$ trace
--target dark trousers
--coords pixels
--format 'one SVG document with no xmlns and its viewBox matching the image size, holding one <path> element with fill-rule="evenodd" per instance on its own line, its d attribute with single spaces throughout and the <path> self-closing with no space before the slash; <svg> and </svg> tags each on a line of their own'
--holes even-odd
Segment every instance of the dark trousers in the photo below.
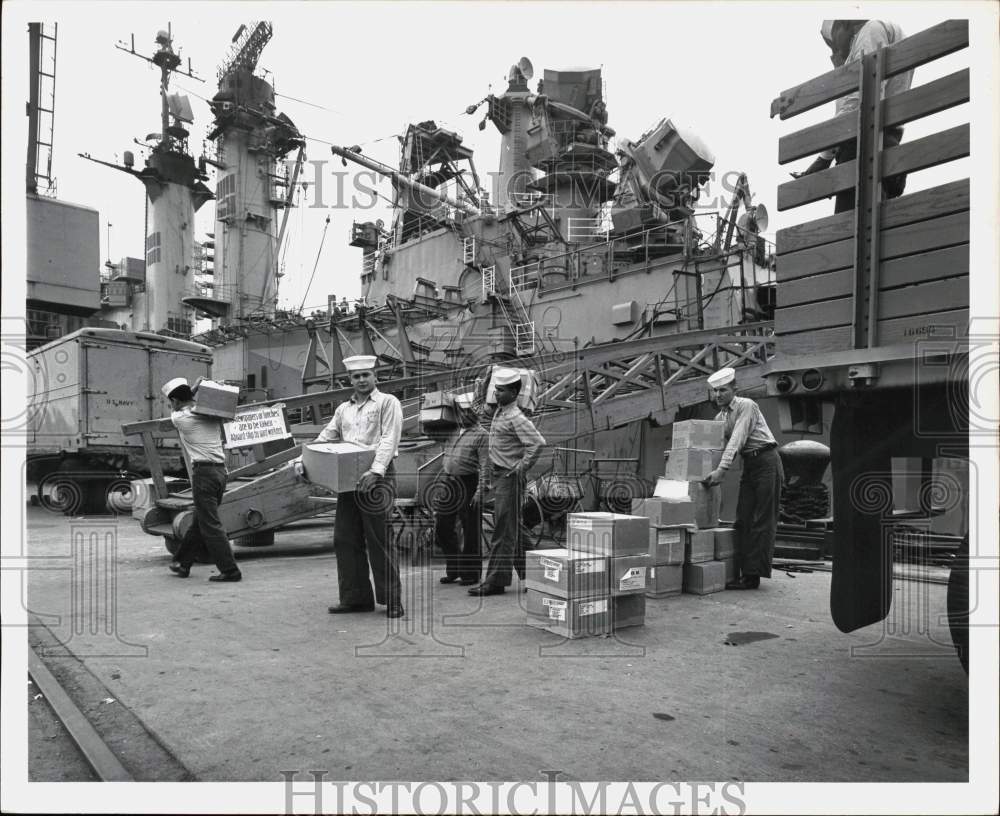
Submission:
<svg viewBox="0 0 1000 816">
<path fill-rule="evenodd" d="M 337 559 L 339 600 L 342 605 L 357 606 L 370 606 L 376 602 L 380 604 L 398 604 L 401 599 L 400 580 L 394 554 L 388 544 L 389 521 L 395 497 L 395 478 L 394 469 L 391 464 L 385 476 L 379 478 L 371 490 L 338 494 L 335 519 L 334 550 Z M 374 582 L 374 594 L 369 577 L 369 564 Z"/>
<path fill-rule="evenodd" d="M 895 198 L 901 196 L 905 189 L 906 173 L 884 178 L 882 184 L 884 198 Z M 836 195 L 835 213 L 851 210 L 855 209 L 855 189 L 851 188 Z M 838 149 L 836 163 L 839 164 L 856 159 L 856 142 L 852 141 L 841 144 Z M 903 133 L 902 128 L 886 128 L 883 132 L 883 149 L 898 146 L 901 141 Z"/>
<path fill-rule="evenodd" d="M 747 576 L 770 577 L 778 518 L 781 487 L 784 480 L 782 465 L 776 449 L 771 449 L 752 457 L 743 457 L 737 509 L 737 565 L 742 575 Z"/>
<path fill-rule="evenodd" d="M 483 584 L 501 587 L 509 586 L 512 581 L 512 573 L 515 569 L 520 577 L 524 578 L 525 566 L 525 555 L 520 533 L 520 519 L 521 501 L 525 487 L 525 476 L 511 473 L 504 469 L 494 467 L 492 477 L 492 490 L 494 498 L 494 520 L 493 547 Z"/>
<path fill-rule="evenodd" d="M 198 550 L 204 548 L 221 573 L 230 572 L 238 569 L 226 532 L 220 520 L 218 508 L 226 488 L 227 476 L 225 465 L 194 463 L 191 471 L 195 519 L 181 543 L 175 557 L 177 562 L 188 567 L 194 562 Z"/>
<path fill-rule="evenodd" d="M 439 477 L 441 489 L 435 514 L 435 529 L 437 540 L 446 557 L 446 576 L 478 581 L 481 573 L 481 522 L 480 503 L 472 500 L 479 482 L 478 474 L 456 475 L 441 473 Z M 463 542 L 460 550 L 455 527 L 457 521 L 461 522 L 463 533 Z"/>
</svg>

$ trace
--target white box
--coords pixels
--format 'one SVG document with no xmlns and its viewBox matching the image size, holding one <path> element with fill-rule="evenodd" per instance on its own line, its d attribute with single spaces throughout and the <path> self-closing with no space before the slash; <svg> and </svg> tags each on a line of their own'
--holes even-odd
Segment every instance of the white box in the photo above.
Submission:
<svg viewBox="0 0 1000 816">
<path fill-rule="evenodd" d="M 352 492 L 356 490 L 357 483 L 365 471 L 369 470 L 375 455 L 375 451 L 349 442 L 315 442 L 304 445 L 302 459 L 306 477 L 312 482 L 337 493 Z"/>
</svg>

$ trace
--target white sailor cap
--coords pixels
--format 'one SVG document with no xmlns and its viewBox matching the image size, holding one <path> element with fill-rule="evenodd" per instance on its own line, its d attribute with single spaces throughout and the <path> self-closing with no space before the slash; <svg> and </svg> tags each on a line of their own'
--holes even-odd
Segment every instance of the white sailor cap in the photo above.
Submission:
<svg viewBox="0 0 1000 816">
<path fill-rule="evenodd" d="M 161 387 L 161 392 L 163 396 L 169 398 L 172 392 L 178 388 L 184 386 L 189 386 L 187 379 L 183 377 L 178 377 L 170 380 Z"/>
<path fill-rule="evenodd" d="M 344 358 L 343 362 L 347 371 L 349 372 L 370 370 L 374 369 L 377 358 L 372 355 L 356 355 L 350 357 Z"/>
<path fill-rule="evenodd" d="M 823 20 L 821 27 L 821 34 L 826 43 L 832 46 L 833 43 L 832 38 L 832 32 L 833 26 L 836 21 L 831 19 L 832 20 Z"/>
<path fill-rule="evenodd" d="M 708 377 L 708 383 L 709 387 L 715 388 L 730 384 L 735 380 L 736 372 L 732 367 L 724 367 Z"/>
<path fill-rule="evenodd" d="M 500 385 L 507 386 L 520 382 L 520 373 L 514 369 L 506 368 L 498 368 L 493 371 L 492 378 L 494 385 Z"/>
</svg>

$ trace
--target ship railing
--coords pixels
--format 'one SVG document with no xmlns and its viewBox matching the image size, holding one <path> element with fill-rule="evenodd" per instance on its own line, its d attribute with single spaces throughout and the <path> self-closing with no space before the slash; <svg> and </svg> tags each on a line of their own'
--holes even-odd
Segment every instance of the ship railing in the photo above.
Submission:
<svg viewBox="0 0 1000 816">
<path fill-rule="evenodd" d="M 510 272 L 510 285 L 511 291 L 527 288 L 531 286 L 536 286 L 541 274 L 541 263 L 538 261 L 526 264 L 511 267 Z"/>
<path fill-rule="evenodd" d="M 463 263 L 467 265 L 474 265 L 476 260 L 477 248 L 476 236 L 468 236 L 463 239 Z"/>
<path fill-rule="evenodd" d="M 483 268 L 481 272 L 482 276 L 482 298 L 484 301 L 488 299 L 489 295 L 495 294 L 497 290 L 496 281 L 496 268 L 494 264 Z"/>
<path fill-rule="evenodd" d="M 571 217 L 567 219 L 567 242 L 572 243 L 599 242 L 607 242 L 610 232 L 607 224 L 604 218 L 600 216 L 594 217 Z"/>
<path fill-rule="evenodd" d="M 535 354 L 535 325 L 534 321 L 515 325 L 515 354 L 518 356 L 529 356 Z"/>
<path fill-rule="evenodd" d="M 529 209 L 538 206 L 549 209 L 554 208 L 555 201 L 553 194 L 533 191 L 515 192 L 509 192 L 508 198 L 511 204 L 518 209 Z"/>
<path fill-rule="evenodd" d="M 364 253 L 362 261 L 362 276 L 374 275 L 378 253 L 375 251 L 368 251 Z"/>
</svg>

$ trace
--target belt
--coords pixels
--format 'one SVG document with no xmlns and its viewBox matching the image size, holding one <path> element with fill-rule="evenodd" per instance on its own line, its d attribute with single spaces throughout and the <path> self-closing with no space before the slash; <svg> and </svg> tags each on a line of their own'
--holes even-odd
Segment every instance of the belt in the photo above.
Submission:
<svg viewBox="0 0 1000 816">
<path fill-rule="evenodd" d="M 760 454 L 773 449 L 777 447 L 777 443 L 771 443 L 759 448 L 751 450 L 744 450 L 741 454 L 743 458 L 754 458 Z"/>
<path fill-rule="evenodd" d="M 225 467 L 225 464 L 220 462 L 215 462 L 204 460 L 197 460 L 192 462 L 192 468 L 205 467 Z"/>
</svg>

